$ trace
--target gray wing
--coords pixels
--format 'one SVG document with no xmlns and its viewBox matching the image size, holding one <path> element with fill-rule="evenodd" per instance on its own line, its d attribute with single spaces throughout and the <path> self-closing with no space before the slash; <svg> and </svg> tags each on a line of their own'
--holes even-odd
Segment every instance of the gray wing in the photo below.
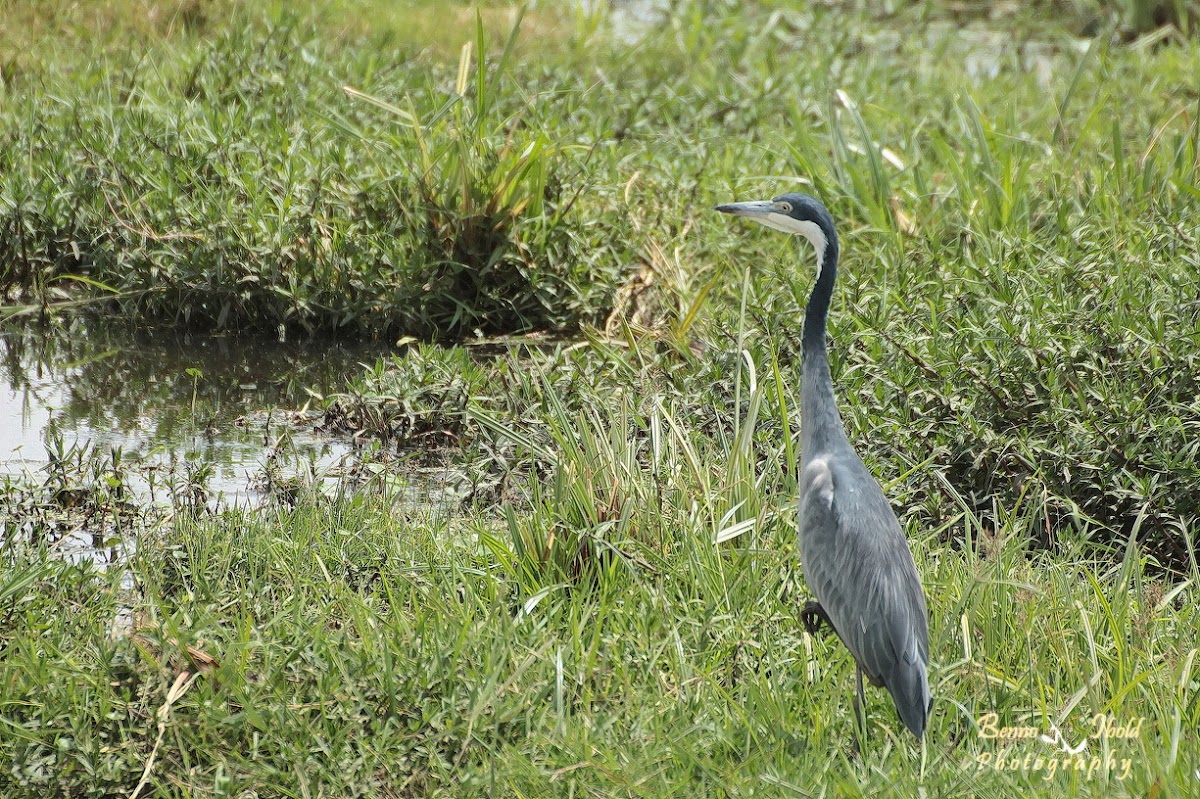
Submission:
<svg viewBox="0 0 1200 799">
<path fill-rule="evenodd" d="M 928 650 L 928 620 L 923 592 L 906 539 L 883 493 L 852 450 L 847 457 L 820 457 L 805 465 L 801 476 L 800 551 L 807 584 L 826 612 L 838 634 L 872 683 L 888 687 L 902 721 L 918 738 L 923 734 L 931 702 L 927 678 Z"/>
</svg>

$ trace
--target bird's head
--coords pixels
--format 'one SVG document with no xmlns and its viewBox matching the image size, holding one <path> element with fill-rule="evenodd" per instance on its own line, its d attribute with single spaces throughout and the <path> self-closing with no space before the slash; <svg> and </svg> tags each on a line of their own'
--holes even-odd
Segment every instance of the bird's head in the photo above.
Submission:
<svg viewBox="0 0 1200 799">
<path fill-rule="evenodd" d="M 830 243 L 836 241 L 833 220 L 826 208 L 816 199 L 808 195 L 797 193 L 787 193 L 768 201 L 755 201 L 734 203 L 717 206 L 715 210 L 751 219 L 770 228 L 806 238 L 813 245 L 817 255 L 818 271 L 823 263 Z"/>
</svg>

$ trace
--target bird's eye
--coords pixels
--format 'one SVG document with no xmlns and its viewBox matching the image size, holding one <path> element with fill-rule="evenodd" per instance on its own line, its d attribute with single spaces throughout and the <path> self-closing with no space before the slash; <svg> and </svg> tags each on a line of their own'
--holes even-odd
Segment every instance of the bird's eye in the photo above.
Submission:
<svg viewBox="0 0 1200 799">
<path fill-rule="evenodd" d="M 781 211 L 785 214 L 790 214 L 792 211 L 792 207 L 790 203 L 783 201 L 779 205 Z"/>
</svg>

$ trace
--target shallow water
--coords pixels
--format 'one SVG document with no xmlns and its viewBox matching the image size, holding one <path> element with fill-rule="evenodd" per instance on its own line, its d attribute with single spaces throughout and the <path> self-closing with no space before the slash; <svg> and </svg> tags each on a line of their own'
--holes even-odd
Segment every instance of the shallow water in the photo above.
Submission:
<svg viewBox="0 0 1200 799">
<path fill-rule="evenodd" d="M 316 433 L 321 397 L 344 390 L 348 379 L 389 351 L 386 345 L 347 345 L 334 342 L 283 342 L 269 339 L 153 331 L 122 331 L 79 320 L 64 326 L 28 325 L 0 333 L 0 476 L 29 483 L 44 481 L 53 473 L 117 458 L 136 501 L 161 501 L 168 482 L 181 476 L 202 484 L 211 503 L 251 501 L 265 489 L 267 471 L 276 478 L 302 472 L 316 476 L 337 468 L 352 449 L 350 443 Z"/>
</svg>

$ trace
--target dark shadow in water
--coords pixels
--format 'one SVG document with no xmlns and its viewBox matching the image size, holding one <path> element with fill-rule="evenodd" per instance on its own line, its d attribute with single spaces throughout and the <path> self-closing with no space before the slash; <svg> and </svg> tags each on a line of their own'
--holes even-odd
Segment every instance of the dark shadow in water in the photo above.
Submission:
<svg viewBox="0 0 1200 799">
<path fill-rule="evenodd" d="M 36 474 L 67 454 L 84 448 L 94 452 L 119 451 L 124 461 L 149 466 L 169 463 L 207 469 L 208 490 L 227 499 L 252 493 L 273 453 L 277 459 L 283 442 L 290 457 L 306 460 L 317 469 L 333 465 L 349 450 L 349 446 L 312 433 L 319 397 L 343 391 L 349 379 L 388 351 L 387 345 L 346 344 L 328 341 L 283 342 L 267 339 L 111 328 L 90 320 L 78 319 L 54 325 L 8 325 L 0 335 L 0 475 Z"/>
</svg>

